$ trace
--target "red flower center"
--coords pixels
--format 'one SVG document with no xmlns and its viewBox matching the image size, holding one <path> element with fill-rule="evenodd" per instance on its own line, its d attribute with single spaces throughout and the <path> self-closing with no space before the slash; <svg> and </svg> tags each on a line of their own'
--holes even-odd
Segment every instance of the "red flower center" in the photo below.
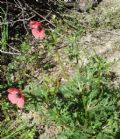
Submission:
<svg viewBox="0 0 120 139">
<path fill-rule="evenodd" d="M 22 97 L 21 93 L 17 93 L 16 96 L 17 98 L 21 98 Z"/>
</svg>

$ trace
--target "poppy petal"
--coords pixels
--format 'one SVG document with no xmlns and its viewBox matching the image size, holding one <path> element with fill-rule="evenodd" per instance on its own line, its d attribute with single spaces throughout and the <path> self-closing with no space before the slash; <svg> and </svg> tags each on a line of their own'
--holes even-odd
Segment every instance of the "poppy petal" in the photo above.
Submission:
<svg viewBox="0 0 120 139">
<path fill-rule="evenodd" d="M 24 97 L 22 96 L 19 98 L 17 98 L 17 103 L 16 103 L 19 108 L 23 108 L 24 104 Z"/>
<path fill-rule="evenodd" d="M 40 31 L 38 32 L 40 32 L 39 37 L 41 40 L 45 38 L 45 32 L 44 28 Z"/>
<path fill-rule="evenodd" d="M 16 93 L 15 95 L 13 94 L 8 94 L 8 98 L 9 100 L 12 104 L 16 104 L 17 102 Z"/>
<path fill-rule="evenodd" d="M 7 91 L 7 92 L 12 94 L 16 94 L 20 92 L 20 89 L 16 88 L 9 88 Z"/>
<path fill-rule="evenodd" d="M 43 29 L 39 31 L 40 30 L 32 29 L 32 33 L 35 38 L 38 39 L 43 40 L 45 37 L 45 30 Z"/>
<path fill-rule="evenodd" d="M 37 29 L 38 27 L 42 27 L 42 26 L 41 22 L 37 21 L 30 21 L 29 23 L 29 27 L 32 29 Z"/>
</svg>

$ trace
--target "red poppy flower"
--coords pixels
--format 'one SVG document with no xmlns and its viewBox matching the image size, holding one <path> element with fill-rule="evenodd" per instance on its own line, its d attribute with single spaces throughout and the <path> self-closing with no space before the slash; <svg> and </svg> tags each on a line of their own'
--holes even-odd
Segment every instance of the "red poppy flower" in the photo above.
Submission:
<svg viewBox="0 0 120 139">
<path fill-rule="evenodd" d="M 37 21 L 30 21 L 29 24 L 29 26 L 31 29 L 33 36 L 37 39 L 43 40 L 45 37 L 45 29 L 43 27 L 41 22 Z"/>
<path fill-rule="evenodd" d="M 15 104 L 20 108 L 22 108 L 24 105 L 24 97 L 20 89 L 16 88 L 10 88 L 6 91 L 8 92 L 8 97 L 9 101 L 13 104 Z"/>
</svg>

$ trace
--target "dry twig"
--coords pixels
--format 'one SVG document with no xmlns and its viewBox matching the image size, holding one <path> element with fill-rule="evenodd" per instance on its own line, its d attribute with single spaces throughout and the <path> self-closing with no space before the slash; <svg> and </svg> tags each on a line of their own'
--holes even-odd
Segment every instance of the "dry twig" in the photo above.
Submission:
<svg viewBox="0 0 120 139">
<path fill-rule="evenodd" d="M 21 55 L 21 53 L 14 53 L 1 50 L 0 49 L 0 53 L 12 55 Z"/>
<path fill-rule="evenodd" d="M 27 4 L 26 4 L 29 9 L 34 13 L 41 17 L 43 19 L 54 27 L 56 27 L 53 23 L 46 18 L 40 14 Z"/>
</svg>

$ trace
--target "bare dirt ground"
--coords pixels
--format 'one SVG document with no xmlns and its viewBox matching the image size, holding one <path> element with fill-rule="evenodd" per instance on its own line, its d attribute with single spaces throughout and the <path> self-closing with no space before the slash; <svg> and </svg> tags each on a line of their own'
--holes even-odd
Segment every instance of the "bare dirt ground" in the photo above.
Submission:
<svg viewBox="0 0 120 139">
<path fill-rule="evenodd" d="M 81 47 L 86 49 L 87 55 L 85 57 L 91 56 L 95 54 L 97 54 L 101 56 L 107 60 L 109 62 L 113 62 L 113 64 L 111 64 L 111 71 L 115 72 L 118 76 L 119 78 L 120 76 L 120 29 L 107 29 L 103 28 L 105 29 L 98 29 L 92 32 L 93 33 L 88 33 L 80 39 L 80 43 L 79 41 Z M 100 14 L 99 20 L 104 19 L 103 17 L 107 16 L 108 14 L 112 16 L 112 14 L 116 12 L 116 14 L 119 9 L 120 11 L 120 0 L 103 0 L 98 7 L 95 12 L 97 13 L 98 11 L 100 12 L 101 10 L 101 16 Z M 85 59 L 82 60 L 85 62 Z M 86 16 L 90 16 L 92 15 L 88 15 Z"/>
<path fill-rule="evenodd" d="M 107 61 L 112 63 L 111 66 L 111 71 L 116 73 L 116 74 L 119 78 L 120 74 L 120 34 L 120 29 L 107 28 L 105 24 L 109 22 L 105 20 L 110 20 L 109 17 L 111 18 L 116 13 L 120 10 L 120 0 L 103 0 L 93 12 L 89 13 L 79 14 L 81 22 L 85 22 L 89 23 L 89 20 L 91 20 L 91 18 L 95 17 L 95 19 L 98 18 L 98 22 L 100 23 L 100 26 L 91 32 L 88 31 L 84 36 L 80 37 L 77 43 L 80 48 L 80 58 L 79 63 L 80 65 L 84 63 L 84 64 L 88 63 L 90 57 L 95 55 L 96 54 L 106 59 Z M 69 71 L 72 71 L 72 69 L 70 65 L 69 67 Z M 114 19 L 113 22 L 117 22 L 117 18 Z M 66 59 L 66 66 L 68 62 L 66 57 Z M 65 61 L 65 56 L 63 59 L 64 63 Z M 60 53 L 63 53 L 62 49 Z M 84 18 L 84 19 L 81 18 L 85 17 Z M 107 16 L 108 18 L 108 19 L 106 18 Z M 84 21 L 85 20 L 87 21 Z"/>
<path fill-rule="evenodd" d="M 118 29 L 116 30 L 98 30 L 90 34 L 86 34 L 88 35 L 82 37 L 80 41 L 80 45 L 88 51 L 86 52 L 90 55 L 89 56 L 96 54 L 101 56 L 107 60 L 107 61 L 112 62 L 116 61 L 119 66 L 120 62 L 119 60 L 120 58 L 120 30 Z M 115 72 L 116 72 L 120 75 L 119 69 L 116 69 Z M 114 67 L 115 69 L 115 66 Z"/>
</svg>

